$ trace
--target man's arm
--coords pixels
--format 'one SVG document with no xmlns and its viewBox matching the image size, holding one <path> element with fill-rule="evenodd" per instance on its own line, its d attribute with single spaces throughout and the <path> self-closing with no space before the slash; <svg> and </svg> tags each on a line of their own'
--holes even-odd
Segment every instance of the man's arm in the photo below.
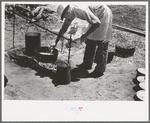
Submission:
<svg viewBox="0 0 150 123">
<path fill-rule="evenodd" d="M 95 31 L 100 25 L 99 23 L 96 23 L 92 24 L 90 28 L 86 33 L 81 36 L 81 42 L 83 42 L 87 39 L 88 35 Z"/>
<path fill-rule="evenodd" d="M 59 41 L 61 37 L 62 36 L 63 36 L 65 32 L 66 32 L 72 21 L 73 20 L 70 20 L 66 19 L 60 31 L 59 30 L 59 34 L 55 42 L 55 47 Z"/>
<path fill-rule="evenodd" d="M 93 24 L 92 24 L 90 28 L 84 35 L 88 36 L 88 35 L 96 30 L 100 25 L 99 23 L 95 23 Z"/>
<path fill-rule="evenodd" d="M 87 10 L 88 15 L 86 16 L 87 22 L 91 24 L 91 26 L 89 30 L 84 34 L 81 36 L 81 40 L 82 42 L 86 40 L 89 34 L 90 34 L 96 30 L 100 25 L 101 23 L 98 17 L 94 15 L 90 9 L 88 7 Z"/>
</svg>

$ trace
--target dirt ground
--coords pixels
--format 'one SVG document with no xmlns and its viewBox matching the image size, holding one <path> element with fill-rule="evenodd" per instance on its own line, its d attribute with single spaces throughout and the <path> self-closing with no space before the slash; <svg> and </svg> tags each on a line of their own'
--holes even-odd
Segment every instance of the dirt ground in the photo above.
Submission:
<svg viewBox="0 0 150 123">
<path fill-rule="evenodd" d="M 84 55 L 85 43 L 80 46 L 71 48 L 71 59 L 70 59 L 72 79 L 70 83 L 66 85 L 56 85 L 53 80 L 56 75 L 56 71 L 51 72 L 49 73 L 42 71 L 42 67 L 39 69 L 35 69 L 40 67 L 39 64 L 31 62 L 31 58 L 24 66 L 16 63 L 15 60 L 10 57 L 10 54 L 14 52 L 19 52 L 18 48 L 19 49 L 25 48 L 25 44 L 26 22 L 24 21 L 20 21 L 24 23 L 19 23 L 19 26 L 16 26 L 15 37 L 15 48 L 13 48 L 13 30 L 12 25 L 13 19 L 7 19 L 6 17 L 5 22 L 5 75 L 7 76 L 8 80 L 7 86 L 4 89 L 4 99 L 7 100 L 72 100 L 95 101 L 134 101 L 133 97 L 136 93 L 133 89 L 134 85 L 133 80 L 136 76 L 136 69 L 140 67 L 141 68 L 145 68 L 145 38 L 134 34 L 129 34 L 132 36 L 134 35 L 140 39 L 137 44 L 136 49 L 134 55 L 130 57 L 124 58 L 118 56 L 114 56 L 111 62 L 107 64 L 106 70 L 103 76 L 97 79 L 93 78 L 86 78 L 86 73 L 91 72 L 94 68 L 95 64 L 93 64 L 92 70 L 87 71 L 83 69 L 75 69 L 77 64 L 82 63 L 83 55 Z M 41 37 L 41 45 L 46 47 L 49 43 L 49 41 L 55 42 L 56 36 L 52 35 L 45 36 L 47 33 L 40 29 Z M 59 43 L 58 48 L 59 52 L 58 59 L 67 60 L 68 54 L 68 50 L 64 45 L 63 52 L 61 52 L 61 43 Z M 50 23 L 48 28 L 58 30 L 60 29 L 61 22 L 58 23 Z M 109 52 L 115 52 L 115 44 L 114 39 L 109 45 Z M 22 19 L 17 16 L 17 21 Z M 32 67 L 31 64 L 33 64 L 37 67 Z M 114 34 L 116 30 L 114 28 L 113 32 Z M 78 79 L 75 79 L 76 76 L 78 76 Z"/>
</svg>

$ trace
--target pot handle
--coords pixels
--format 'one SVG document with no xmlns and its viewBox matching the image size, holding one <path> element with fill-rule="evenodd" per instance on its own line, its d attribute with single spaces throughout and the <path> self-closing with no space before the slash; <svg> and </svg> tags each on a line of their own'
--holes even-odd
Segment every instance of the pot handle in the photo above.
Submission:
<svg viewBox="0 0 150 123">
<path fill-rule="evenodd" d="M 36 26 L 32 25 L 31 26 L 28 26 L 26 30 L 26 34 L 29 28 L 30 27 L 32 26 L 36 28 L 39 34 L 39 30 Z"/>
</svg>

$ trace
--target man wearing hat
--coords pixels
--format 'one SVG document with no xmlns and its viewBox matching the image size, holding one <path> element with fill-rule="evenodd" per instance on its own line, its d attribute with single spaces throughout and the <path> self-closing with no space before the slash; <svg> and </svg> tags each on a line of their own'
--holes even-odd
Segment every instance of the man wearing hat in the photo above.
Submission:
<svg viewBox="0 0 150 123">
<path fill-rule="evenodd" d="M 78 18 L 82 20 L 86 20 L 89 23 L 90 27 L 88 31 L 84 34 L 81 37 L 81 42 L 85 42 L 86 43 L 86 47 L 84 56 L 83 63 L 78 66 L 88 70 L 92 68 L 93 61 L 94 62 L 97 64 L 93 72 L 89 73 L 88 76 L 89 77 L 97 78 L 98 77 L 102 76 L 106 68 L 108 52 L 108 44 L 112 39 L 112 16 L 113 16 L 111 11 L 108 7 L 107 5 L 85 5 L 81 6 L 73 5 L 67 5 L 65 8 L 63 5 L 59 5 L 57 9 L 57 13 L 60 15 L 62 20 L 65 18 L 65 20 L 58 34 L 62 36 L 67 30 L 74 18 Z M 61 37 L 59 36 L 58 36 L 56 40 L 56 42 L 55 46 L 56 46 Z"/>
</svg>

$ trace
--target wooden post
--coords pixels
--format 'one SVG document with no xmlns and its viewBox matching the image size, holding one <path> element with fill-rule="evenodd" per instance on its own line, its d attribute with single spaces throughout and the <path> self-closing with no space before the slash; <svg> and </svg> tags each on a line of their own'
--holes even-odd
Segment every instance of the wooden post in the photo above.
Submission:
<svg viewBox="0 0 150 123">
<path fill-rule="evenodd" d="M 14 49 L 14 45 L 15 33 L 15 14 L 13 9 L 13 18 L 14 16 L 13 25 L 13 47 Z"/>
<path fill-rule="evenodd" d="M 64 41 L 65 40 L 61 38 L 61 53 L 63 53 Z"/>
<path fill-rule="evenodd" d="M 70 55 L 71 47 L 72 35 L 70 33 L 70 39 L 69 44 L 69 48 L 68 61 L 68 65 L 70 62 Z"/>
</svg>

